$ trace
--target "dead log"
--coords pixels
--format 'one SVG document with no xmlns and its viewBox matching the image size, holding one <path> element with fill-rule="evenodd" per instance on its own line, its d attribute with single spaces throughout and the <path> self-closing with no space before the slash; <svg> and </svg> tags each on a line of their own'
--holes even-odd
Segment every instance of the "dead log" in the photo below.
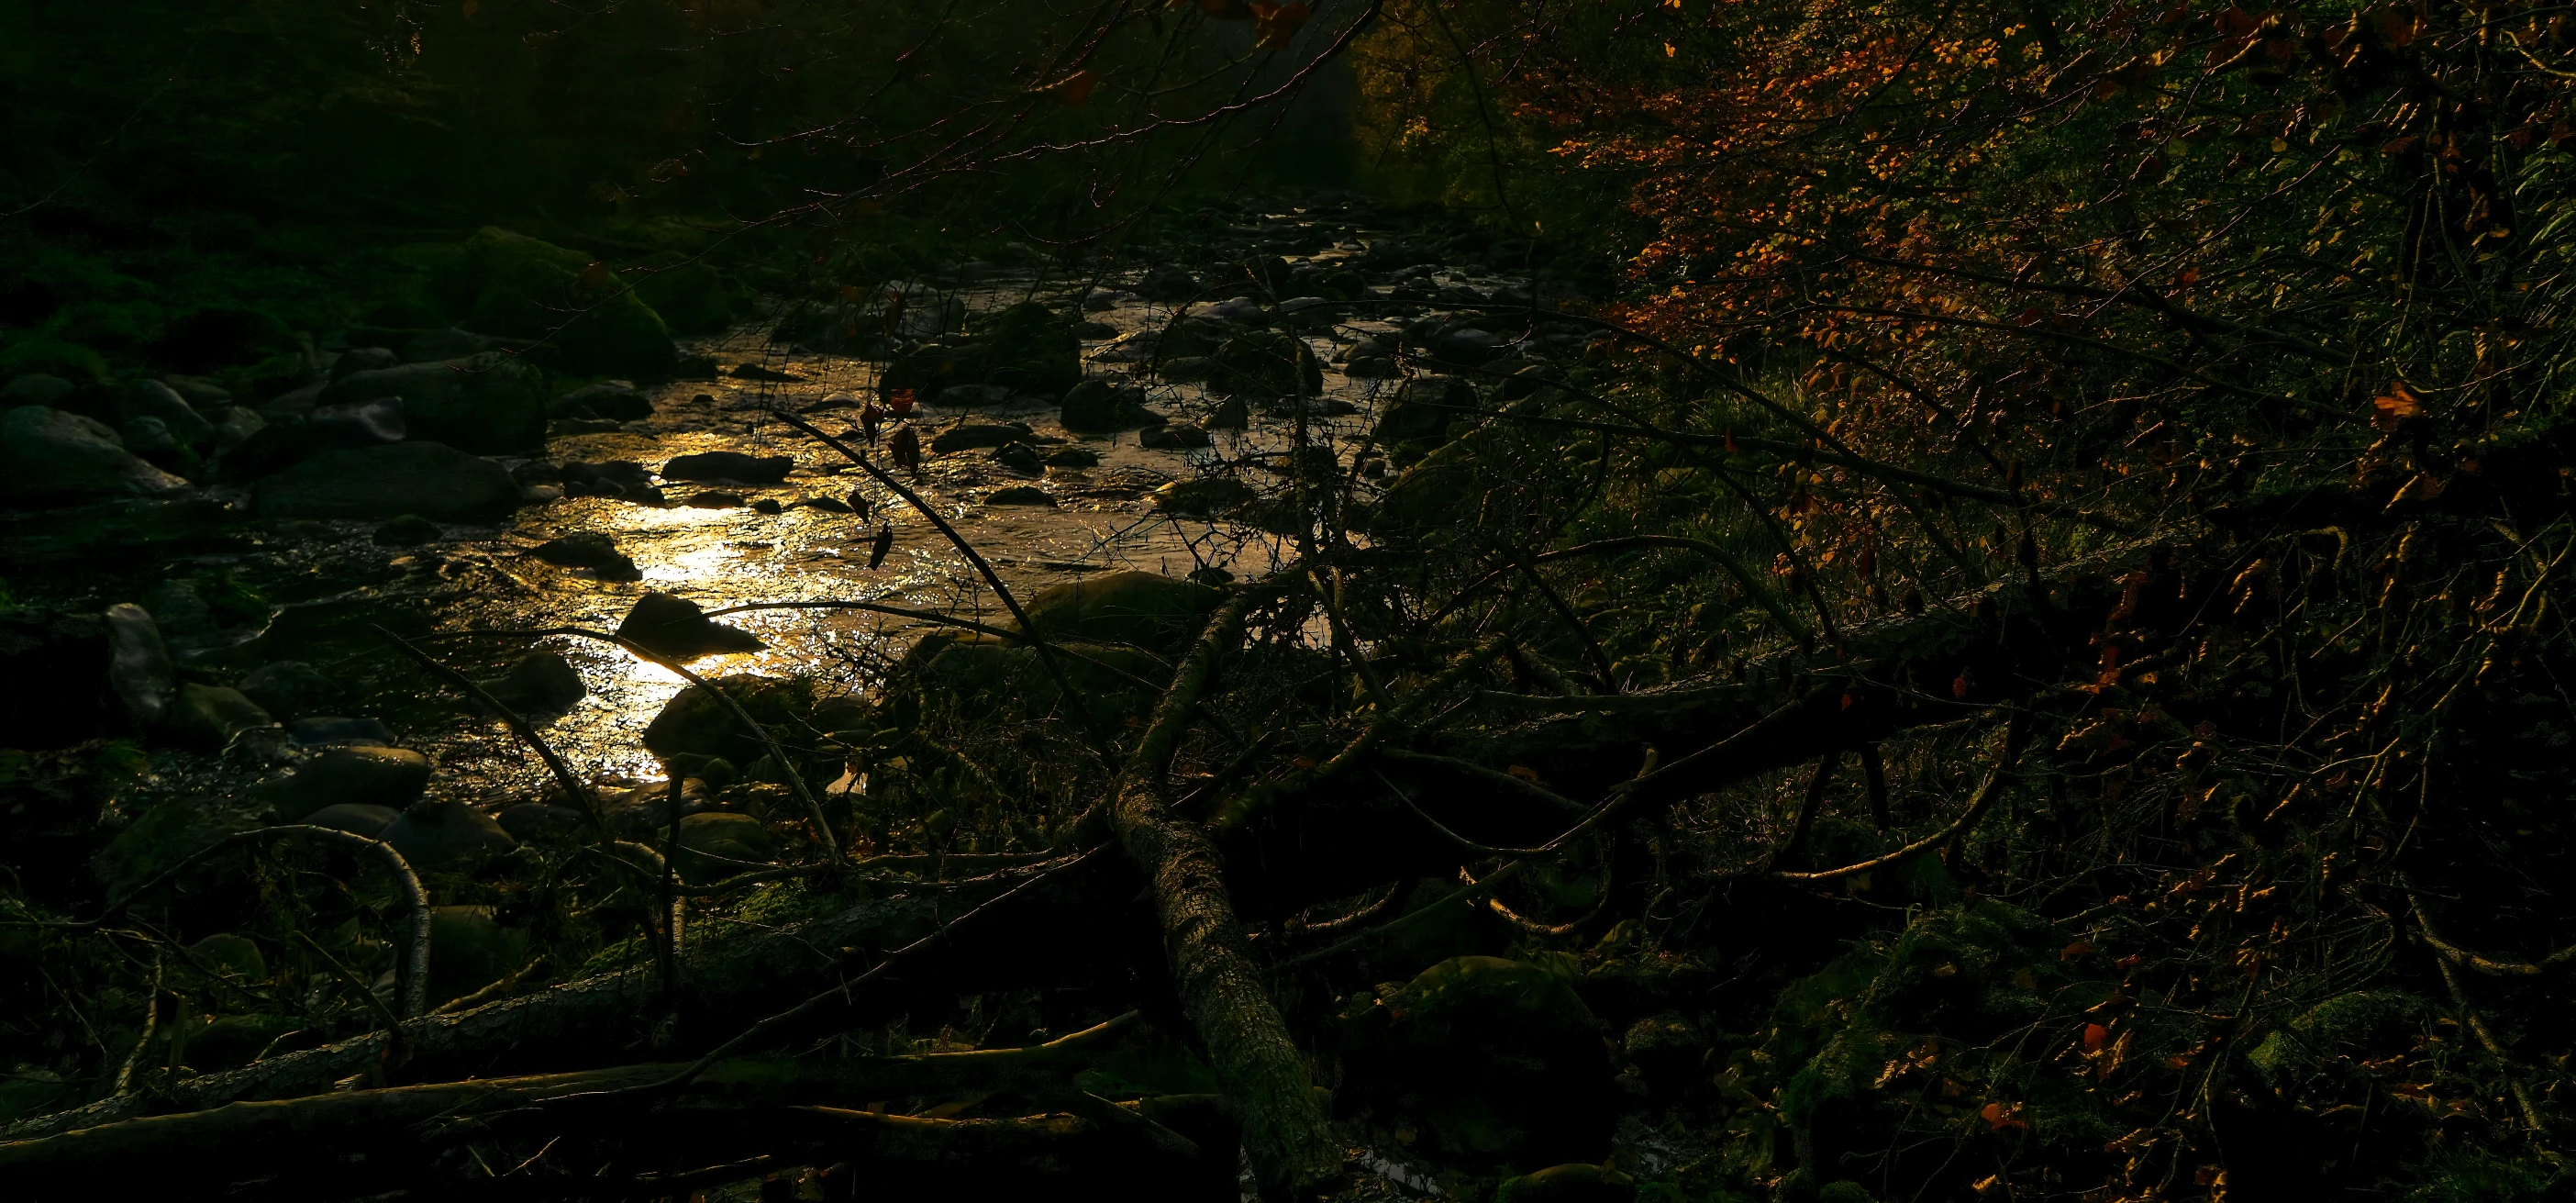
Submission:
<svg viewBox="0 0 2576 1203">
<path fill-rule="evenodd" d="M 1016 1090 L 1051 1099 L 1076 1094 L 1067 1079 L 1111 1049 L 1137 1023 L 1134 1013 L 1039 1046 L 960 1053 L 862 1058 L 829 1063 L 735 1059 L 705 1069 L 680 1093 L 640 1101 L 608 1094 L 674 1077 L 684 1066 L 649 1063 L 590 1071 L 337 1092 L 280 1100 L 236 1102 L 208 1110 L 127 1119 L 41 1138 L 0 1143 L 0 1178 L 9 1181 L 13 1198 L 92 1193 L 105 1180 L 127 1189 L 201 1190 L 240 1181 L 295 1175 L 287 1150 L 363 1153 L 378 1164 L 407 1151 L 415 1161 L 446 1142 L 425 1139 L 424 1124 L 471 1127 L 476 1116 L 581 1096 L 601 1097 L 609 1114 L 627 1118 L 648 1108 L 738 1109 L 836 1104 L 884 1109 L 889 1102 Z M 598 1126 L 602 1115 L 559 1110 L 539 1116 L 540 1123 Z M 346 1177 L 341 1167 L 326 1167 L 325 1177 Z"/>
<path fill-rule="evenodd" d="M 1111 820 L 1128 855 L 1151 878 L 1175 988 L 1242 1123 L 1244 1149 L 1265 1196 L 1290 1199 L 1310 1194 L 1338 1173 L 1342 1155 L 1314 1095 L 1310 1074 L 1262 980 L 1227 894 L 1223 860 L 1203 829 L 1173 814 L 1163 797 L 1164 777 L 1195 709 L 1222 656 L 1235 645 L 1257 590 L 1246 590 L 1233 597 L 1212 616 L 1165 694 L 1120 776 L 1111 808 Z"/>
</svg>

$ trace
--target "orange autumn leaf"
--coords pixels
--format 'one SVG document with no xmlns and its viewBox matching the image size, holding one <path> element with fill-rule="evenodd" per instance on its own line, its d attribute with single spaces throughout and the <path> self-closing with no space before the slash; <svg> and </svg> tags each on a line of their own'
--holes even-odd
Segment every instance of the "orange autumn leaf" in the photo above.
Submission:
<svg viewBox="0 0 2576 1203">
<path fill-rule="evenodd" d="M 2108 1029 L 2104 1024 L 2090 1023 L 2083 1030 L 2082 1040 L 2085 1051 L 2089 1054 L 2100 1052 L 2108 1036 Z"/>
<path fill-rule="evenodd" d="M 600 286 L 609 280 L 611 273 L 609 267 L 602 261 L 593 261 L 579 276 L 576 287 L 578 291 L 587 292 Z"/>
<path fill-rule="evenodd" d="M 2373 399 L 2374 423 L 2384 432 L 2392 433 L 2407 420 L 2417 416 L 2421 408 L 2420 400 L 2401 383 L 2392 383 L 2389 393 Z"/>
<path fill-rule="evenodd" d="M 1989 1126 L 1991 1131 L 2000 1131 L 2010 1128 L 2027 1129 L 2028 1123 L 2019 1116 L 2019 1105 L 2008 1107 L 1999 1102 L 1989 1102 L 1980 1110 L 1979 1115 Z"/>
</svg>

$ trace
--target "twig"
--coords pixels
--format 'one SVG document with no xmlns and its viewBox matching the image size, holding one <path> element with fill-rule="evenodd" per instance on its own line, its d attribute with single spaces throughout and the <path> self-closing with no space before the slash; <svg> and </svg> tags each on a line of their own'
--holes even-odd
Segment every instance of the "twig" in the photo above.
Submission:
<svg viewBox="0 0 2576 1203">
<path fill-rule="evenodd" d="M 523 717 L 497 699 L 482 686 L 442 663 L 388 629 L 378 625 L 373 628 L 407 656 L 489 708 L 502 719 L 516 737 L 536 751 L 568 798 L 578 807 L 596 831 L 604 834 L 609 830 L 592 792 L 574 775 L 568 765 Z"/>
</svg>

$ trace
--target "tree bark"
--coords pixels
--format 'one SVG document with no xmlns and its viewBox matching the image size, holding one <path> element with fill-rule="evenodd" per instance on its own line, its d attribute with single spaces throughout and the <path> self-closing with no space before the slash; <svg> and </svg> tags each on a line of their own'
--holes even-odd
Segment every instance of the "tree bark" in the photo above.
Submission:
<svg viewBox="0 0 2576 1203">
<path fill-rule="evenodd" d="M 1315 1096 L 1308 1070 L 1267 990 L 1226 892 L 1221 857 L 1203 829 L 1172 814 L 1162 797 L 1165 773 L 1219 660 L 1235 644 L 1256 591 L 1246 589 L 1212 616 L 1166 692 L 1118 781 L 1111 809 L 1112 822 L 1127 853 L 1151 879 L 1175 987 L 1225 1091 L 1241 1117 L 1245 1150 L 1265 1198 L 1294 1199 L 1313 1193 L 1338 1173 L 1342 1155 Z"/>
</svg>

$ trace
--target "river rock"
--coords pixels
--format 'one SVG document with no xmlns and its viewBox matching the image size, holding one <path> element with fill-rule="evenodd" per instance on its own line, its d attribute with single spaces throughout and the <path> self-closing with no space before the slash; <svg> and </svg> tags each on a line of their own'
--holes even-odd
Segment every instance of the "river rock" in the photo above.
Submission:
<svg viewBox="0 0 2576 1203">
<path fill-rule="evenodd" d="M 1004 487 L 986 495 L 983 500 L 985 505 L 1006 506 L 1039 506 L 1052 507 L 1056 504 L 1053 496 L 1040 486 L 1024 484 Z"/>
<path fill-rule="evenodd" d="M 1163 360 L 1158 366 L 1158 371 L 1164 381 L 1172 383 L 1190 383 L 1210 381 L 1216 371 L 1214 360 L 1196 355 Z"/>
<path fill-rule="evenodd" d="M 1082 470 L 1097 467 L 1101 461 L 1098 451 L 1082 447 L 1063 447 L 1055 450 L 1042 457 L 1040 466 L 1074 470 Z"/>
<path fill-rule="evenodd" d="M 1224 515 L 1255 500 L 1255 491 L 1247 484 L 1231 476 L 1208 476 L 1170 482 L 1155 489 L 1152 495 L 1158 509 L 1164 512 L 1192 518 L 1209 518 Z"/>
<path fill-rule="evenodd" d="M 1034 595 L 1024 607 L 1032 624 L 1049 637 L 1103 643 L 1127 644 L 1152 649 L 1177 649 L 1195 637 L 1224 595 L 1206 586 L 1139 571 L 1124 571 L 1054 585 Z"/>
<path fill-rule="evenodd" d="M 1005 308 L 991 320 L 987 338 L 994 349 L 994 384 L 1027 391 L 1059 393 L 1081 380 L 1080 339 L 1063 316 L 1041 302 L 1023 301 Z"/>
<path fill-rule="evenodd" d="M 401 816 L 401 812 L 385 807 L 360 804 L 335 804 L 310 813 L 298 821 L 303 824 L 330 828 L 374 839 L 379 838 Z"/>
<path fill-rule="evenodd" d="M 405 401 L 399 397 L 385 397 L 369 400 L 316 406 L 304 416 L 303 427 L 314 449 L 365 447 L 404 441 L 410 433 Z"/>
<path fill-rule="evenodd" d="M 636 421 L 651 417 L 654 410 L 650 399 L 630 382 L 619 380 L 597 382 L 572 390 L 556 398 L 547 408 L 550 417 L 600 419 L 616 422 Z"/>
<path fill-rule="evenodd" d="M 204 937 L 188 947 L 190 961 L 221 976 L 248 982 L 261 982 L 267 978 L 267 965 L 258 944 L 250 938 L 234 933 L 217 933 Z"/>
<path fill-rule="evenodd" d="M 517 970 L 527 959 L 529 937 L 526 931 L 502 926 L 489 906 L 451 905 L 430 908 L 431 945 L 428 972 L 428 992 L 433 1005 L 469 994 Z"/>
<path fill-rule="evenodd" d="M 629 836 L 647 841 L 658 849 L 667 833 L 671 813 L 668 781 L 660 781 L 629 788 L 605 795 L 601 801 L 601 813 L 611 827 Z M 688 818 L 716 806 L 708 783 L 694 776 L 684 776 L 681 781 L 680 813 L 684 824 Z M 674 764 L 702 758 L 683 755 L 670 760 Z"/>
<path fill-rule="evenodd" d="M 1032 433 L 1032 428 L 1022 423 L 966 422 L 944 429 L 931 439 L 931 451 L 943 454 L 972 449 L 998 447 L 1028 438 Z"/>
<path fill-rule="evenodd" d="M 444 443 L 476 453 L 532 452 L 542 449 L 546 420 L 540 373 L 534 366 L 512 356 L 490 353 L 468 358 L 357 372 L 330 384 L 319 397 L 322 404 L 335 405 L 400 397 L 410 437 Z"/>
<path fill-rule="evenodd" d="M 518 504 L 519 490 L 506 469 L 495 463 L 435 442 L 407 442 L 375 447 L 329 451 L 258 482 L 254 491 L 256 511 L 265 518 L 380 519 L 412 513 L 442 521 L 477 522 L 505 518 Z"/>
<path fill-rule="evenodd" d="M 597 568 L 631 561 L 619 551 L 611 537 L 601 532 L 578 532 L 551 540 L 538 546 L 529 553 L 533 557 L 557 566 L 573 568 Z"/>
<path fill-rule="evenodd" d="M 381 838 L 393 846 L 414 868 L 435 868 L 512 847 L 516 842 L 494 820 L 456 799 L 416 802 L 385 828 Z"/>
<path fill-rule="evenodd" d="M 747 764 L 767 754 L 767 745 L 758 735 L 744 728 L 729 708 L 699 685 L 691 684 L 672 699 L 646 728 L 642 739 L 647 749 L 663 759 L 689 755 L 721 757 L 737 764 Z M 811 683 L 736 673 L 711 682 L 773 734 L 812 707 Z"/>
<path fill-rule="evenodd" d="M 888 392 L 909 390 L 922 397 L 936 396 L 951 385 L 987 383 L 998 363 L 994 347 L 984 343 L 927 344 L 894 360 L 880 379 L 880 387 Z"/>
<path fill-rule="evenodd" d="M 662 506 L 666 500 L 660 488 L 653 482 L 652 475 L 641 463 L 633 461 L 609 461 L 597 463 L 573 461 L 562 464 L 561 477 L 567 496 L 607 496 L 639 504 Z"/>
<path fill-rule="evenodd" d="M 1228 340 L 1213 356 L 1209 383 L 1220 390 L 1269 397 L 1316 394 L 1321 388 L 1323 367 L 1303 338 L 1277 331 L 1247 331 Z"/>
<path fill-rule="evenodd" d="M 330 378 L 334 381 L 359 372 L 381 370 L 399 366 L 403 361 L 399 353 L 388 347 L 372 346 L 353 348 L 341 354 L 332 364 Z"/>
<path fill-rule="evenodd" d="M 155 621 L 147 610 L 129 602 L 108 607 L 104 615 L 110 638 L 109 684 L 140 728 L 155 729 L 167 720 L 176 690 L 174 669 Z"/>
<path fill-rule="evenodd" d="M 257 411 L 247 407 L 236 406 L 225 409 L 217 422 L 217 431 L 209 456 L 218 461 L 240 449 L 267 426 L 267 422 Z"/>
<path fill-rule="evenodd" d="M 1435 358 L 1445 362 L 1467 366 L 1481 365 L 1496 356 L 1505 340 L 1493 332 L 1466 326 L 1450 326 L 1434 335 L 1428 342 L 1428 348 Z"/>
<path fill-rule="evenodd" d="M 372 718 L 339 716 L 307 716 L 288 723 L 289 734 L 296 743 L 309 746 L 389 746 L 395 741 L 392 732 L 380 721 Z"/>
<path fill-rule="evenodd" d="M 484 227 L 464 244 L 461 255 L 437 279 L 435 289 L 470 329 L 516 338 L 547 339 L 568 371 L 619 375 L 644 380 L 666 379 L 676 366 L 677 350 L 666 324 L 643 299 L 585 253 L 494 227 Z"/>
<path fill-rule="evenodd" d="M 406 514 L 380 524 L 372 531 L 371 540 L 376 546 L 391 547 L 418 547 L 434 542 L 442 537 L 443 532 L 436 522 L 416 514 Z"/>
<path fill-rule="evenodd" d="M 1118 386 L 1102 380 L 1086 380 L 1074 386 L 1063 397 L 1059 419 L 1067 430 L 1082 432 L 1107 432 L 1133 428 L 1150 423 L 1156 417 L 1146 406 L 1146 394 L 1136 386 Z"/>
<path fill-rule="evenodd" d="M 74 386 L 68 379 L 44 373 L 24 373 L 11 378 L 5 386 L 0 386 L 0 409 L 29 405 L 50 406 L 74 390 Z"/>
<path fill-rule="evenodd" d="M 1038 475 L 1043 473 L 1045 462 L 1035 448 L 1026 442 L 1013 442 L 994 449 L 989 458 L 997 465 L 1011 471 L 1029 475 Z"/>
<path fill-rule="evenodd" d="M 767 645 L 749 632 L 709 620 L 695 602 L 659 591 L 646 593 L 629 612 L 615 634 L 654 653 L 682 661 L 713 654 L 758 651 Z"/>
<path fill-rule="evenodd" d="M 127 382 L 118 388 L 117 410 L 120 421 L 129 422 L 139 418 L 152 418 L 161 422 L 179 443 L 193 447 L 209 442 L 215 433 L 215 426 L 183 399 L 171 387 L 159 380 L 144 379 Z"/>
<path fill-rule="evenodd" d="M 162 420 L 148 415 L 126 418 L 117 430 L 120 440 L 127 450 L 149 462 L 168 468 L 179 467 L 184 461 L 182 453 L 187 449 Z"/>
<path fill-rule="evenodd" d="M 179 687 L 166 719 L 166 730 L 179 742 L 204 752 L 220 751 L 245 731 L 274 726 L 271 716 L 239 691 L 231 688 L 185 683 Z"/>
<path fill-rule="evenodd" d="M 665 463 L 659 473 L 665 480 L 726 481 L 748 484 L 781 484 L 795 464 L 790 456 L 759 457 L 736 451 L 716 451 L 675 457 Z"/>
<path fill-rule="evenodd" d="M 777 856 L 777 841 L 762 823 L 748 815 L 733 812 L 711 811 L 683 816 L 679 826 L 678 872 L 694 881 L 706 881 L 739 873 L 750 867 L 770 863 Z"/>
<path fill-rule="evenodd" d="M 424 792 L 433 768 L 426 756 L 414 750 L 374 746 L 334 747 L 290 770 L 264 779 L 252 786 L 252 795 L 265 801 L 281 820 L 333 805 L 350 804 L 401 810 L 413 804 Z"/>
<path fill-rule="evenodd" d="M 1341 1028 L 1350 1071 L 1343 1088 L 1350 1101 L 1419 1120 L 1424 1151 L 1474 1157 L 1502 1157 L 1524 1164 L 1597 1160 L 1607 1152 L 1615 1116 L 1613 1074 L 1597 1022 L 1574 990 L 1565 967 L 1470 955 L 1443 961 L 1401 986 L 1356 1001 L 1344 1013 Z"/>
<path fill-rule="evenodd" d="M 501 704 L 520 714 L 558 714 L 569 710 L 587 696 L 587 685 L 566 657 L 554 651 L 537 651 L 518 658 L 500 677 L 478 683 Z"/>
<path fill-rule="evenodd" d="M 1596 1164 L 1572 1163 L 1545 1168 L 1526 1175 L 1506 1179 L 1495 1188 L 1494 1203 L 1633 1203 L 1639 1193 L 1631 1177 Z"/>
<path fill-rule="evenodd" d="M 1211 436 L 1201 428 L 1186 424 L 1172 424 L 1147 428 L 1138 435 L 1138 444 L 1144 448 L 1165 450 L 1205 448 L 1211 445 Z"/>
<path fill-rule="evenodd" d="M 1244 399 L 1239 396 L 1229 396 L 1204 421 L 1205 428 L 1240 430 L 1247 429 L 1250 424 L 1250 410 Z"/>
<path fill-rule="evenodd" d="M 561 839 L 580 830 L 585 821 L 581 813 L 571 808 L 531 802 L 512 805 L 504 808 L 495 815 L 495 820 L 515 839 L 523 843 Z"/>
<path fill-rule="evenodd" d="M 150 464 L 125 449 L 114 430 L 93 419 L 37 405 L 26 405 L 10 410 L 0 421 L 0 496 L 14 503 L 33 504 L 87 501 L 123 496 L 170 497 L 189 491 L 189 482 Z"/>
<path fill-rule="evenodd" d="M 261 667 L 244 676 L 235 687 L 276 719 L 289 720 L 308 712 L 337 690 L 329 678 L 306 662 L 282 660 Z"/>
<path fill-rule="evenodd" d="M 1149 271 L 1139 284 L 1137 292 L 1146 298 L 1166 302 L 1187 300 L 1199 291 L 1199 282 L 1187 270 L 1173 265 L 1161 265 Z"/>
</svg>

